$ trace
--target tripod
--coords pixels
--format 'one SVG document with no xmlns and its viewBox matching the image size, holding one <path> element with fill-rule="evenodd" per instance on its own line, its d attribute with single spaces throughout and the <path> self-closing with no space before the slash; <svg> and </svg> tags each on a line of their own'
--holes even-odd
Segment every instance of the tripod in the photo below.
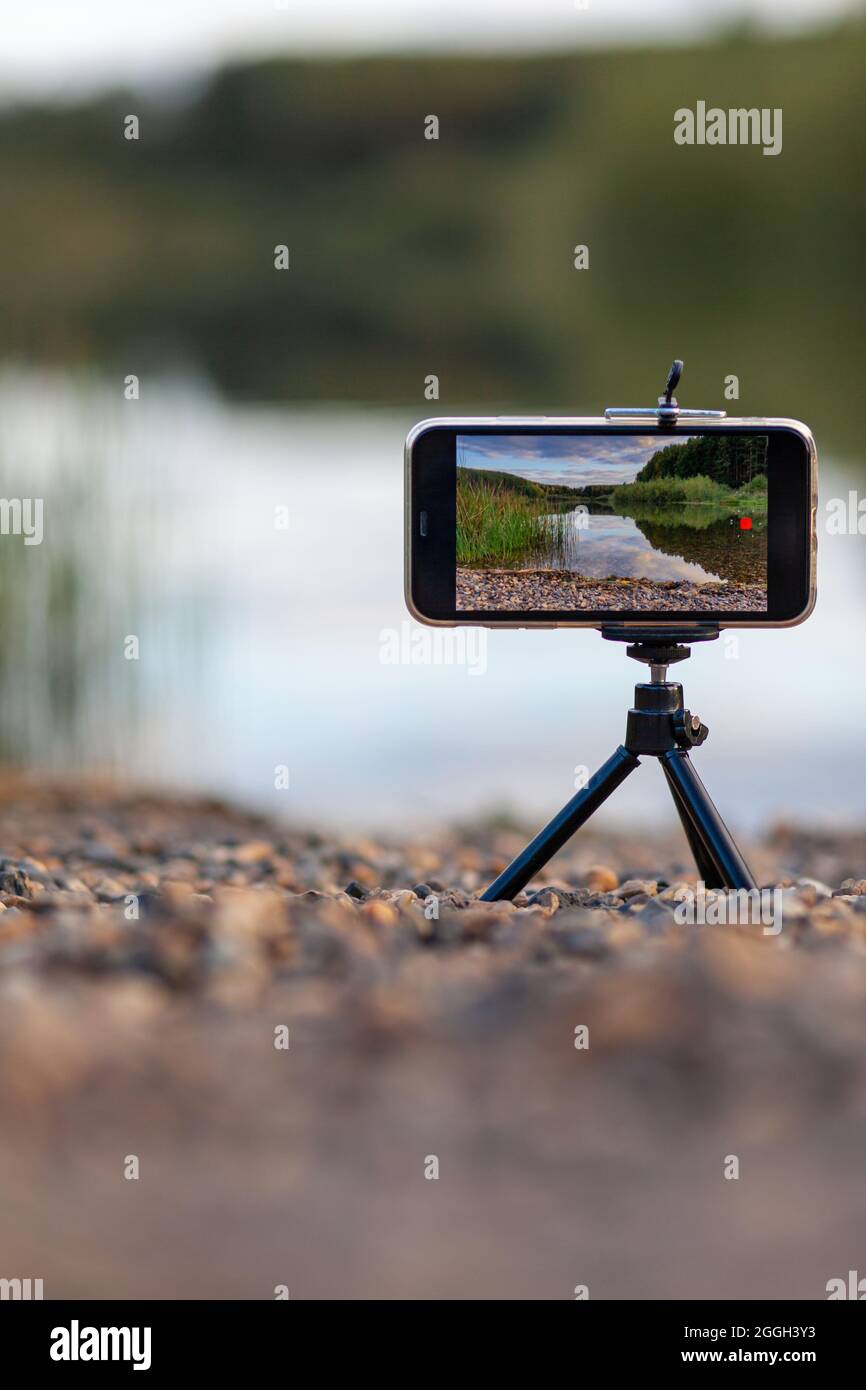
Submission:
<svg viewBox="0 0 866 1390">
<path fill-rule="evenodd" d="M 635 686 L 635 705 L 628 713 L 625 740 L 597 772 L 481 895 L 484 902 L 513 898 L 639 765 L 640 755 L 656 756 L 664 773 L 699 872 L 707 888 L 755 889 L 757 884 L 689 759 L 689 749 L 704 742 L 709 732 L 698 716 L 684 708 L 682 684 L 666 680 L 668 666 L 691 656 L 688 647 L 678 643 L 717 639 L 719 628 L 707 626 L 676 632 L 662 629 L 602 627 L 602 636 L 609 640 L 628 641 L 627 656 L 650 665 L 650 682 Z"/>
</svg>

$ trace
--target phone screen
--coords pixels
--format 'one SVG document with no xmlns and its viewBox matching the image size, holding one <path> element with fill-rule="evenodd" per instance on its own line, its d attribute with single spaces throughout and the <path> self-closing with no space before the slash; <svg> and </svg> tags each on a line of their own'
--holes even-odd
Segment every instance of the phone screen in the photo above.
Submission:
<svg viewBox="0 0 866 1390">
<path fill-rule="evenodd" d="M 768 499 L 768 435 L 759 433 L 678 433 L 674 439 L 648 433 L 456 433 L 455 611 L 488 612 L 739 614 L 766 617 L 768 609 L 768 547 L 772 521 Z"/>
</svg>

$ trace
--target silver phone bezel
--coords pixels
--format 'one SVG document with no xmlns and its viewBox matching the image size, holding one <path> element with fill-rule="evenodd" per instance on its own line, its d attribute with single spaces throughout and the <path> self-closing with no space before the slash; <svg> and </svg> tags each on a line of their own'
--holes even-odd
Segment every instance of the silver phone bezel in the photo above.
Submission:
<svg viewBox="0 0 866 1390">
<path fill-rule="evenodd" d="M 615 434 L 632 419 L 635 424 L 643 423 L 640 417 L 622 417 L 612 420 L 604 417 L 500 416 L 457 416 L 431 417 L 418 422 L 408 433 L 404 450 L 404 597 L 409 613 L 417 622 L 434 627 L 478 626 L 490 629 L 565 628 L 597 629 L 617 624 L 616 616 L 588 621 L 577 619 L 541 621 L 524 618 L 513 621 L 494 621 L 474 619 L 434 619 L 420 613 L 414 604 L 411 592 L 412 559 L 414 539 L 412 521 L 411 472 L 412 449 L 419 436 L 431 428 L 492 427 L 511 425 L 518 427 L 601 427 Z M 726 620 L 713 618 L 720 628 L 784 628 L 799 625 L 813 612 L 817 596 L 816 568 L 817 554 L 817 450 L 812 432 L 803 422 L 785 417 L 727 417 L 722 421 L 709 415 L 690 417 L 687 423 L 656 427 L 659 435 L 665 438 L 687 433 L 704 423 L 723 431 L 733 427 L 784 427 L 799 435 L 808 447 L 810 473 L 809 593 L 804 611 L 793 618 L 780 621 L 753 619 Z M 669 624 L 661 617 L 627 621 L 628 628 L 646 627 L 656 629 L 668 626 L 683 631 L 702 625 L 700 615 L 693 620 L 672 620 Z M 653 432 L 648 424 L 647 433 Z"/>
</svg>

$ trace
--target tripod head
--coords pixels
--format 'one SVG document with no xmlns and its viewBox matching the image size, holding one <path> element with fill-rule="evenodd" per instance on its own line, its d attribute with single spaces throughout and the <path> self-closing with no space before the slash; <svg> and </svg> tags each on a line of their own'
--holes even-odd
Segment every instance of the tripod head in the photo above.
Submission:
<svg viewBox="0 0 866 1390">
<path fill-rule="evenodd" d="M 601 633 L 606 640 L 628 642 L 627 656 L 650 666 L 650 683 L 635 687 L 635 707 L 630 711 L 626 746 L 641 751 L 655 752 L 659 715 L 671 716 L 675 745 L 683 748 L 704 743 L 708 733 L 707 727 L 683 705 L 682 685 L 667 682 L 668 665 L 687 659 L 691 654 L 688 643 L 718 639 L 719 631 L 718 625 L 706 624 L 690 628 L 672 629 L 619 625 L 602 626 Z M 647 745 L 645 736 L 650 731 L 650 737 Z"/>
<path fill-rule="evenodd" d="M 718 639 L 720 634 L 718 624 L 700 624 L 687 628 L 672 628 L 610 624 L 602 626 L 601 635 L 606 640 L 628 642 L 627 654 L 630 658 L 649 664 L 651 682 L 655 684 L 664 683 L 669 665 L 688 658 L 691 654 L 688 644 Z"/>
</svg>

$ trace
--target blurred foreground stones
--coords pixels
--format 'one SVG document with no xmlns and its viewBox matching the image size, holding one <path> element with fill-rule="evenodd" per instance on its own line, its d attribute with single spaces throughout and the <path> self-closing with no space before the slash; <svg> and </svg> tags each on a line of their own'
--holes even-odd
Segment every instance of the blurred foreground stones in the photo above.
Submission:
<svg viewBox="0 0 866 1390">
<path fill-rule="evenodd" d="M 746 846 L 761 884 L 785 884 L 783 930 L 771 937 L 758 926 L 680 926 L 673 911 L 695 874 L 679 831 L 654 839 L 584 831 L 517 904 L 479 904 L 477 895 L 524 841 L 521 831 L 475 825 L 399 843 L 292 831 L 216 805 L 6 784 L 0 809 L 0 1277 L 44 1278 L 46 1297 L 267 1298 L 283 1283 L 294 1298 L 572 1298 L 575 1285 L 588 1284 L 591 1298 L 825 1298 L 825 1283 L 866 1261 L 866 836 L 778 827 L 760 844 Z M 129 1155 L 139 1158 L 139 1180 L 123 1177 Z M 730 1155 L 739 1158 L 739 1180 L 724 1177 Z M 435 1155 L 440 1178 L 424 1178 Z"/>
</svg>

